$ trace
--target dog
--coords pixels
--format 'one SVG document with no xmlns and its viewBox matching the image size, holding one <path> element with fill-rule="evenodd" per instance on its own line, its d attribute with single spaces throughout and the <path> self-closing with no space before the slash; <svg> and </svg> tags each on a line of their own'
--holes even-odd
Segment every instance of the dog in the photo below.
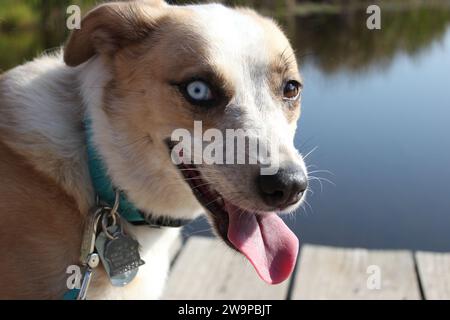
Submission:
<svg viewBox="0 0 450 320">
<path fill-rule="evenodd" d="M 62 299 L 68 291 L 68 266 L 80 264 L 80 253 L 93 209 L 98 205 L 101 192 L 96 184 L 91 157 L 101 158 L 104 177 L 116 191 L 111 204 L 107 200 L 110 212 L 125 199 L 142 215 L 144 222 L 121 218 L 124 232 L 139 243 L 140 258 L 145 262 L 128 285 L 114 286 L 103 262 L 95 270 L 87 294 L 87 299 L 157 299 L 161 297 L 169 268 L 169 249 L 179 235 L 179 226 L 205 213 L 219 238 L 232 249 L 241 253 L 251 262 L 262 279 L 272 285 L 284 281 L 293 270 L 297 258 L 298 240 L 279 217 L 278 213 L 291 213 L 301 205 L 308 187 L 308 177 L 304 161 L 293 142 L 301 109 L 302 80 L 294 52 L 286 37 L 274 21 L 246 8 L 230 8 L 220 4 L 170 5 L 161 0 L 147 1 L 107 2 L 91 10 L 82 20 L 80 29 L 74 30 L 59 53 L 44 55 L 4 73 L 0 78 L 0 241 L 2 257 L 0 261 L 0 299 Z M 261 164 L 228 165 L 205 164 L 175 165 L 172 157 L 174 145 L 168 142 L 174 130 L 182 128 L 192 132 L 195 121 L 201 121 L 205 129 L 214 128 L 222 132 L 228 129 L 261 129 L 275 135 L 279 145 L 279 167 L 275 175 L 260 175 Z"/>
</svg>

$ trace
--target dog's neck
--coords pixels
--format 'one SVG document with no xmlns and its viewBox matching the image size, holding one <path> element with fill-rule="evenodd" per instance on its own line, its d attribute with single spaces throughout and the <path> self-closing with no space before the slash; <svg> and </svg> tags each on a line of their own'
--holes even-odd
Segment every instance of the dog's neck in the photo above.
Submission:
<svg viewBox="0 0 450 320">
<path fill-rule="evenodd" d="M 169 170 L 166 161 L 167 151 L 160 148 L 151 149 L 145 166 L 141 163 L 130 166 L 129 154 L 118 152 L 118 142 L 113 140 L 117 137 L 102 108 L 105 89 L 112 77 L 100 58 L 94 58 L 85 64 L 75 68 L 70 68 L 65 65 L 60 54 L 53 56 L 44 56 L 8 72 L 0 83 L 2 106 L 0 110 L 0 133 L 7 138 L 3 139 L 12 149 L 26 157 L 37 169 L 56 181 L 76 201 L 82 215 L 86 214 L 95 203 L 95 194 L 90 177 L 86 147 L 86 137 L 83 123 L 85 115 L 89 115 L 93 122 L 93 143 L 99 152 L 106 160 L 113 184 L 127 191 L 130 201 L 146 212 L 150 212 L 157 216 L 163 216 L 178 219 L 191 219 L 202 213 L 202 209 L 187 186 L 181 185 L 179 177 L 175 176 L 175 170 Z"/>
<path fill-rule="evenodd" d="M 106 166 L 101 156 L 97 151 L 93 143 L 92 122 L 89 117 L 85 117 L 84 124 L 86 135 L 86 139 L 89 171 L 96 196 L 100 205 L 101 203 L 112 208 L 115 201 L 118 201 L 118 211 L 123 219 L 134 225 L 145 225 L 153 227 L 172 227 L 177 228 L 188 224 L 193 220 L 189 219 L 175 219 L 168 217 L 162 217 L 158 218 L 153 217 L 152 213 L 147 212 L 143 212 L 136 207 L 133 203 L 129 201 L 126 195 L 120 190 L 113 185 L 111 180 L 108 175 Z"/>
<path fill-rule="evenodd" d="M 85 117 L 89 117 L 91 124 L 90 137 L 92 141 L 90 149 L 94 149 L 102 156 L 110 174 L 111 184 L 127 192 L 127 200 L 144 212 L 158 218 L 170 218 L 184 223 L 201 214 L 203 210 L 193 196 L 188 185 L 176 186 L 184 192 L 174 193 L 173 181 L 179 179 L 176 170 L 169 170 L 172 164 L 165 161 L 169 154 L 167 148 L 151 148 L 146 159 L 136 159 L 130 167 L 130 158 L 133 158 L 133 149 L 141 146 L 122 139 L 122 135 L 116 133 L 105 112 L 105 89 L 113 78 L 103 60 L 97 56 L 84 65 L 78 68 L 78 81 L 80 85 L 82 99 L 86 108 Z"/>
<path fill-rule="evenodd" d="M 52 180 L 74 199 L 78 206 L 81 220 L 97 202 L 88 167 L 88 158 L 86 150 L 86 132 L 83 124 L 86 113 L 93 114 L 102 100 L 104 86 L 108 79 L 106 70 L 98 61 L 94 60 L 78 68 L 69 68 L 64 63 L 60 54 L 56 56 L 44 56 L 10 71 L 0 78 L 0 139 L 17 153 L 23 156 L 34 167 Z M 137 297 L 153 299 L 158 298 L 164 285 L 166 273 L 169 265 L 168 252 L 179 233 L 179 228 L 149 228 L 127 224 L 127 229 L 141 244 L 141 255 L 146 264 L 142 266 L 137 279 L 127 289 L 111 287 L 106 276 L 101 276 L 101 272 L 94 278 L 89 298 L 127 298 Z M 183 207 L 178 201 L 174 204 L 183 210 L 173 210 L 168 203 L 174 203 L 165 198 L 151 206 L 151 200 L 162 196 L 156 191 L 152 198 L 152 193 L 145 190 L 152 190 L 152 183 L 145 185 L 141 185 L 143 194 L 150 193 L 150 199 L 145 208 L 152 212 L 167 206 L 166 212 L 176 212 L 182 217 L 190 209 L 188 205 Z M 111 134 L 107 121 L 99 115 L 96 122 L 97 135 L 101 137 Z M 193 208 L 190 214 L 198 212 Z M 95 145 L 102 144 L 97 139 Z M 131 173 L 124 171 L 124 176 Z"/>
<path fill-rule="evenodd" d="M 2 106 L 0 110 L 0 132 L 4 142 L 13 150 L 28 160 L 36 169 L 52 179 L 69 195 L 74 198 L 83 216 L 95 202 L 87 165 L 87 159 L 85 149 L 85 139 L 82 121 L 85 110 L 76 85 L 77 77 L 77 71 L 66 67 L 60 55 L 54 56 L 44 56 L 12 70 L 5 74 L 0 83 L 0 98 Z"/>
</svg>

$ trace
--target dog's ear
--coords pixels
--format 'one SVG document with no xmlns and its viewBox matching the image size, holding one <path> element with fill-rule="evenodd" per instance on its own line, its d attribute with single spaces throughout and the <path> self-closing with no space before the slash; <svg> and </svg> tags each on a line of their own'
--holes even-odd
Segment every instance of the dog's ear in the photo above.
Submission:
<svg viewBox="0 0 450 320">
<path fill-rule="evenodd" d="M 155 28 L 159 19 L 163 16 L 164 9 L 167 5 L 163 0 L 141 0 L 140 1 L 122 2 L 116 2 L 104 4 L 97 7 L 88 13 L 81 23 L 81 28 L 72 32 L 65 46 L 64 53 L 64 61 L 69 66 L 75 67 L 85 62 L 96 54 L 112 55 L 119 49 L 129 44 L 143 39 L 149 35 Z"/>
</svg>

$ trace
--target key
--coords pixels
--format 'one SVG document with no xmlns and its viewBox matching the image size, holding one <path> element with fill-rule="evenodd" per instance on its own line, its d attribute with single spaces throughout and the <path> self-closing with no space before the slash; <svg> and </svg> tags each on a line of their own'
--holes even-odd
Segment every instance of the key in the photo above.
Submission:
<svg viewBox="0 0 450 320">
<path fill-rule="evenodd" d="M 90 255 L 89 256 L 87 260 L 87 265 L 86 270 L 84 274 L 79 294 L 78 295 L 77 300 L 85 300 L 87 295 L 88 290 L 92 279 L 93 271 L 99 264 L 100 260 L 98 254 L 94 253 Z"/>
<path fill-rule="evenodd" d="M 82 265 L 87 265 L 88 263 L 89 256 L 94 252 L 96 236 L 98 222 L 103 212 L 103 208 L 96 208 L 90 211 L 87 218 L 85 222 L 82 242 L 80 258 Z"/>
</svg>

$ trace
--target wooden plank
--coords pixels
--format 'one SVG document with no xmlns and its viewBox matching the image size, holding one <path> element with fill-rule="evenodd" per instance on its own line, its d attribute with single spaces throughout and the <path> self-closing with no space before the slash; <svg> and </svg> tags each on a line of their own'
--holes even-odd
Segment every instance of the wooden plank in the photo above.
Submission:
<svg viewBox="0 0 450 320">
<path fill-rule="evenodd" d="M 182 248 L 183 244 L 183 242 L 181 234 L 180 233 L 170 247 L 169 252 L 169 257 L 172 264 Z"/>
<path fill-rule="evenodd" d="M 302 247 L 300 258 L 299 269 L 294 286 L 292 299 L 331 299 L 342 300 L 391 299 L 398 300 L 403 299 L 420 299 L 420 292 L 415 271 L 413 255 L 407 251 L 377 251 L 361 249 L 345 249 L 306 245 Z M 373 279 L 374 269 L 367 268 L 375 268 L 380 275 L 380 289 L 369 288 L 368 280 Z"/>
<path fill-rule="evenodd" d="M 243 256 L 227 247 L 217 239 L 194 237 L 189 239 L 176 261 L 171 273 L 163 299 L 173 300 L 190 299 L 207 299 L 211 300 L 222 299 L 230 300 L 237 299 L 254 299 L 256 300 L 267 299 L 281 300 L 286 298 L 289 282 L 287 281 L 280 285 L 272 286 L 265 284 L 258 276 L 253 268 Z"/>
<path fill-rule="evenodd" d="M 416 258 L 418 270 L 421 281 L 425 299 L 434 300 L 450 300 L 450 253 L 441 253 L 419 252 L 416 254 Z"/>
</svg>

